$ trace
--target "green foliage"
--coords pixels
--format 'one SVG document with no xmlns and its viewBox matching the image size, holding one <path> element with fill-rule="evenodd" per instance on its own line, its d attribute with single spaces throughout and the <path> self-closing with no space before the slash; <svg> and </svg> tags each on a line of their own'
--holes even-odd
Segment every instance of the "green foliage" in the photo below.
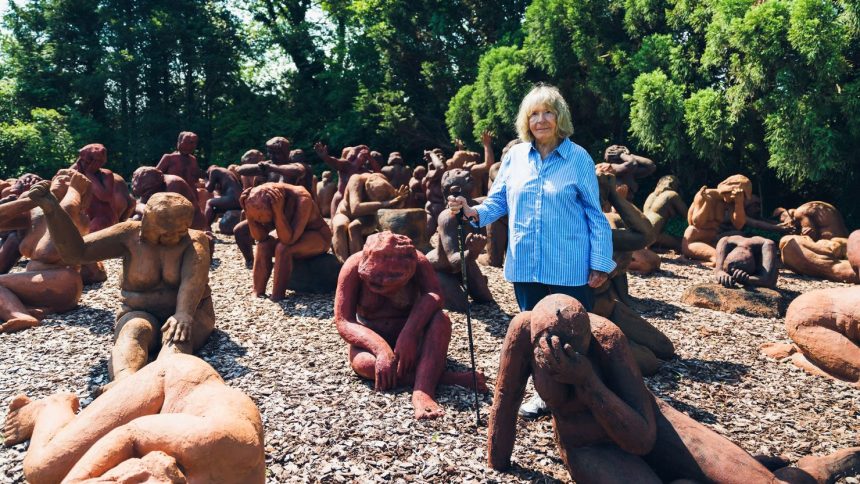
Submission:
<svg viewBox="0 0 860 484">
<path fill-rule="evenodd" d="M 75 152 L 72 137 L 67 128 L 66 118 L 55 110 L 36 108 L 30 112 L 26 121 L 19 119 L 0 122 L 0 160 L 4 160 L 0 166 L 5 177 L 12 177 L 27 173 L 35 173 L 45 178 L 50 178 L 58 169 L 68 167 L 74 159 Z"/>
<path fill-rule="evenodd" d="M 671 81 L 661 69 L 639 75 L 634 82 L 631 98 L 630 130 L 644 148 L 661 154 L 670 161 L 680 159 L 685 142 L 683 124 L 685 111 L 683 87 Z"/>
</svg>

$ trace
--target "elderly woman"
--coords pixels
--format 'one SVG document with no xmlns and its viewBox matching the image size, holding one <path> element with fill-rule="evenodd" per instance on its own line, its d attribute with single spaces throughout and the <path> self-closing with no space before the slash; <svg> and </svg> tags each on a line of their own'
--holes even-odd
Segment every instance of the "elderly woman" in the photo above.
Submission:
<svg viewBox="0 0 860 484">
<path fill-rule="evenodd" d="M 474 207 L 469 207 L 464 197 L 448 197 L 448 206 L 453 211 L 462 211 L 476 226 L 485 226 L 508 214 L 509 241 L 504 268 L 505 278 L 513 283 L 520 311 L 529 311 L 545 296 L 555 293 L 565 294 L 578 299 L 589 312 L 595 300 L 591 288 L 599 287 L 614 268 L 611 228 L 601 209 L 594 162 L 585 150 L 568 139 L 573 131 L 569 108 L 557 88 L 539 84 L 527 94 L 521 103 L 516 123 L 519 139 L 525 141 L 512 147 L 503 158 L 499 172 L 485 201 Z M 531 416 L 544 405 L 534 399 L 521 410 Z"/>
</svg>

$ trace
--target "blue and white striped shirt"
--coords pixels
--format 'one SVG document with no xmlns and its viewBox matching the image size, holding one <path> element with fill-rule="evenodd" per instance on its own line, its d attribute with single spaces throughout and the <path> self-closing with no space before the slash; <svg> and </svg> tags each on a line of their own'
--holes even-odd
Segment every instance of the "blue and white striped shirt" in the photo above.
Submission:
<svg viewBox="0 0 860 484">
<path fill-rule="evenodd" d="M 502 161 L 499 172 L 484 203 L 474 207 L 479 215 L 479 226 L 485 226 L 507 214 L 509 231 L 504 273 L 506 279 L 512 282 L 536 282 L 554 285 L 577 286 L 586 284 L 591 269 L 610 273 L 614 268 L 611 228 L 600 207 L 595 165 L 586 150 L 565 138 L 557 148 L 542 161 L 538 150 L 530 143 L 520 143 L 511 148 Z"/>
</svg>

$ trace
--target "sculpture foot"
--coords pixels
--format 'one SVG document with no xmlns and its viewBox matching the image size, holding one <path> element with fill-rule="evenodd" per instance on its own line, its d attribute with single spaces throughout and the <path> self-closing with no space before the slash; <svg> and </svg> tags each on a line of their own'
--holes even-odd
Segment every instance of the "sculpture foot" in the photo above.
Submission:
<svg viewBox="0 0 860 484">
<path fill-rule="evenodd" d="M 270 300 L 276 302 L 277 302 L 281 301 L 285 299 L 285 294 L 274 294 L 274 293 L 270 296 Z"/>
<path fill-rule="evenodd" d="M 484 374 L 478 371 L 475 372 L 476 378 L 473 380 L 473 374 L 471 371 L 461 372 L 452 372 L 446 371 L 442 376 L 439 383 L 446 385 L 456 385 L 470 389 L 474 389 L 474 385 L 475 379 L 477 380 L 477 392 L 484 393 L 490 392 L 486 384 L 486 378 Z"/>
<path fill-rule="evenodd" d="M 444 415 L 444 411 L 435 400 L 425 393 L 420 391 L 415 391 L 413 394 L 412 401 L 414 409 L 414 415 L 416 420 L 431 419 L 435 419 Z"/>
<path fill-rule="evenodd" d="M 788 343 L 775 343 L 764 343 L 759 348 L 763 354 L 771 358 L 781 360 L 795 354 L 798 350 L 794 344 Z"/>
<path fill-rule="evenodd" d="M 813 375 L 829 378 L 833 380 L 845 382 L 847 380 L 844 380 L 827 372 L 806 358 L 806 356 L 799 352 L 798 352 L 791 355 L 791 362 L 796 366 Z M 856 387 L 860 386 L 860 382 L 854 382 L 848 381 Z"/>
<path fill-rule="evenodd" d="M 31 316 L 29 317 L 13 318 L 0 325 L 0 333 L 9 333 L 26 329 L 37 326 L 41 323 L 37 318 Z"/>
<path fill-rule="evenodd" d="M 851 448 L 841 449 L 831 454 L 824 456 L 808 456 L 799 460 L 796 465 L 797 467 L 810 475 L 819 482 L 834 482 L 839 478 L 854 474 L 860 471 L 860 447 L 853 447 Z"/>
<path fill-rule="evenodd" d="M 79 403 L 76 395 L 69 393 L 60 393 L 48 397 L 44 399 L 33 401 L 24 394 L 16 396 L 10 403 L 3 429 L 4 445 L 8 447 L 28 440 L 32 435 L 38 413 L 49 404 L 68 405 L 75 413 L 79 408 Z"/>
</svg>

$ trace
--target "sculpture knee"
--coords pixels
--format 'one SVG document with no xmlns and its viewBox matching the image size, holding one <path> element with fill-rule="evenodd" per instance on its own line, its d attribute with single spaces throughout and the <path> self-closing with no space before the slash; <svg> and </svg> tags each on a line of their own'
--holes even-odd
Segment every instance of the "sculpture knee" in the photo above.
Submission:
<svg viewBox="0 0 860 484">
<path fill-rule="evenodd" d="M 147 346 L 153 341 L 155 334 L 155 329 L 152 322 L 143 317 L 132 317 L 118 327 L 116 336 L 117 342 L 122 341 L 135 341 Z"/>
<path fill-rule="evenodd" d="M 433 341 L 437 343 L 444 343 L 447 351 L 447 346 L 450 341 L 452 333 L 452 324 L 448 316 L 443 311 L 438 310 L 429 323 L 425 334 L 428 341 Z"/>
</svg>

